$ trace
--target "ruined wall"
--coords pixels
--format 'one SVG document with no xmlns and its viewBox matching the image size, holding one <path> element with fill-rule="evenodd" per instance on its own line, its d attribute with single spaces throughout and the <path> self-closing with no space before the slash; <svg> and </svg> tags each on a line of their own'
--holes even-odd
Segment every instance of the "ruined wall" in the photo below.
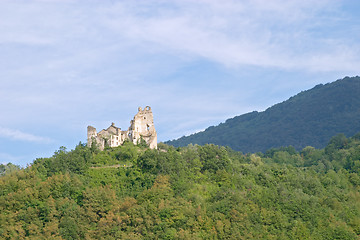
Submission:
<svg viewBox="0 0 360 240">
<path fill-rule="evenodd" d="M 134 142 L 132 143 L 136 144 L 139 142 L 142 137 L 150 147 L 151 148 L 157 148 L 157 134 L 154 125 L 153 118 L 153 114 L 151 108 L 152 107 L 147 106 L 143 111 L 140 106 L 138 109 L 138 113 L 134 116 L 134 119 L 129 123 L 131 124 L 129 129 L 130 139 Z"/>
<path fill-rule="evenodd" d="M 88 126 L 87 129 L 87 146 L 90 147 L 91 147 L 92 143 L 93 140 L 91 139 L 96 139 L 97 137 L 97 135 L 96 128 L 92 127 L 93 126 Z"/>
<path fill-rule="evenodd" d="M 127 131 L 122 131 L 120 128 L 116 127 L 114 123 L 106 129 L 102 129 L 98 134 L 95 127 L 88 126 L 87 131 L 87 146 L 90 147 L 94 143 L 102 150 L 106 147 L 104 146 L 114 147 L 122 145 L 125 140 L 129 140 L 136 144 L 140 142 L 141 138 L 145 140 L 145 141 L 152 149 L 157 148 L 157 134 L 154 125 L 153 119 L 153 115 L 150 107 L 147 105 L 143 111 L 141 107 L 138 108 L 138 112 L 130 122 L 130 126 Z"/>
</svg>

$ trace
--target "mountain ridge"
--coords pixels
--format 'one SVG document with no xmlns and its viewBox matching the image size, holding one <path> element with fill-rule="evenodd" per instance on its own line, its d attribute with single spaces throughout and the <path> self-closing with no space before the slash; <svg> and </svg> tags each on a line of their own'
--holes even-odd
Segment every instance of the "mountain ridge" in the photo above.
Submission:
<svg viewBox="0 0 360 240">
<path fill-rule="evenodd" d="M 308 146 L 313 146 L 317 148 L 323 148 L 328 142 L 331 137 L 339 133 L 343 133 L 348 137 L 360 131 L 360 76 L 354 77 L 346 77 L 327 84 L 319 84 L 312 88 L 301 92 L 291 97 L 287 100 L 274 105 L 261 112 L 254 111 L 227 119 L 224 123 L 206 128 L 204 131 L 187 136 L 182 137 L 178 139 L 165 142 L 176 147 L 185 146 L 191 143 L 201 145 L 211 143 L 224 146 L 229 146 L 235 150 L 246 152 L 262 152 L 272 148 L 292 145 L 298 150 Z"/>
</svg>

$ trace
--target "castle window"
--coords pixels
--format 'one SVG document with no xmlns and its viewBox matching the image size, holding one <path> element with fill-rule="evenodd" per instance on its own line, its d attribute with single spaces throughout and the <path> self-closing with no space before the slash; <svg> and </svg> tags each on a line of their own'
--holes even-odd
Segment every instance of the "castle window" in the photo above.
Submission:
<svg viewBox="0 0 360 240">
<path fill-rule="evenodd" d="M 147 123 L 147 129 L 149 132 L 149 125 Z"/>
</svg>

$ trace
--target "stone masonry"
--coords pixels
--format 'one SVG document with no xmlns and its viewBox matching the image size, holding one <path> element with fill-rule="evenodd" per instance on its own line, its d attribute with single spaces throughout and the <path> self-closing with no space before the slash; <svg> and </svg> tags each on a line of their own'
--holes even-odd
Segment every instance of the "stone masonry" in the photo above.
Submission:
<svg viewBox="0 0 360 240">
<path fill-rule="evenodd" d="M 116 147 L 122 145 L 125 140 L 129 140 L 136 144 L 140 143 L 141 137 L 148 144 L 150 148 L 155 149 L 157 148 L 157 133 L 154 126 L 153 118 L 153 114 L 150 107 L 147 105 L 143 111 L 141 107 L 138 108 L 138 112 L 130 122 L 130 127 L 125 131 L 121 130 L 121 128 L 116 127 L 114 123 L 106 129 L 104 129 L 97 133 L 96 128 L 89 126 L 87 128 L 87 144 L 89 148 L 95 142 L 101 151 L 107 146 L 112 147 Z"/>
</svg>

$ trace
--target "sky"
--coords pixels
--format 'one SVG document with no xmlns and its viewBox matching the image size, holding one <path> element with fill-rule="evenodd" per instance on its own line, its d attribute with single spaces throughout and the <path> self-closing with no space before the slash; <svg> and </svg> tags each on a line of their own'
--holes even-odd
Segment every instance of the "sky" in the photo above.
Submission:
<svg viewBox="0 0 360 240">
<path fill-rule="evenodd" d="M 253 111 L 261 111 L 304 90 L 348 76 L 360 76 L 360 0 L 185 0 L 0 0 L 0 164 L 12 163 L 23 166 L 30 164 L 37 158 L 49 157 L 63 145 L 70 151 L 80 142 L 85 143 L 87 136 L 86 128 L 89 124 L 100 130 L 108 127 L 112 123 L 126 130 L 139 107 L 151 106 L 159 141 L 172 140 L 223 122 L 229 118 Z"/>
</svg>

